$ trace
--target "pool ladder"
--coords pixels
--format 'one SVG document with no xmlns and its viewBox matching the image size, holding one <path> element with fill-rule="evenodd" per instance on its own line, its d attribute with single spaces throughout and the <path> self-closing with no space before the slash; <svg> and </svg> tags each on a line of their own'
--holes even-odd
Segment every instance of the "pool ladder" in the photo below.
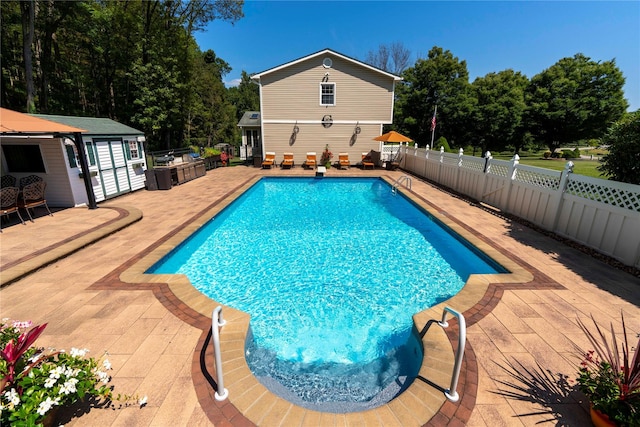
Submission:
<svg viewBox="0 0 640 427">
<path fill-rule="evenodd" d="M 219 328 L 226 324 L 226 322 L 222 316 L 222 307 L 218 306 L 213 310 L 212 317 L 212 327 L 213 347 L 215 359 L 217 380 L 218 380 L 217 389 L 214 396 L 217 401 L 224 401 L 228 396 L 228 390 L 224 386 L 220 345 Z"/>
<path fill-rule="evenodd" d="M 392 185 L 392 192 L 394 195 L 397 194 L 398 187 L 403 183 L 407 189 L 411 190 L 412 184 L 411 178 L 410 177 L 406 175 L 402 175 L 402 176 L 395 180 Z"/>
<path fill-rule="evenodd" d="M 442 320 L 438 324 L 444 328 L 448 327 L 448 322 L 446 321 L 447 313 L 449 313 L 457 317 L 459 326 L 458 343 L 457 351 L 455 355 L 455 360 L 450 387 L 449 389 L 445 390 L 445 396 L 451 401 L 456 403 L 459 399 L 459 395 L 456 390 L 458 382 L 463 359 L 466 340 L 466 322 L 464 316 L 459 312 L 449 307 L 445 306 L 443 311 Z"/>
</svg>

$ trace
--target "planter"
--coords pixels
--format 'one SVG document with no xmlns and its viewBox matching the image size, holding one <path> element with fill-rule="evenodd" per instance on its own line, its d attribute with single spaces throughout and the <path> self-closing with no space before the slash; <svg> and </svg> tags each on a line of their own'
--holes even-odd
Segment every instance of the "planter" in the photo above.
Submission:
<svg viewBox="0 0 640 427">
<path fill-rule="evenodd" d="M 42 421 L 42 426 L 45 427 L 54 427 L 58 425 L 56 422 L 57 420 L 58 413 L 61 407 L 57 406 L 53 406 L 45 415 Z"/>
<path fill-rule="evenodd" d="M 617 424 L 609 419 L 607 415 L 597 410 L 590 406 L 590 413 L 593 424 L 596 427 L 617 427 Z"/>
</svg>

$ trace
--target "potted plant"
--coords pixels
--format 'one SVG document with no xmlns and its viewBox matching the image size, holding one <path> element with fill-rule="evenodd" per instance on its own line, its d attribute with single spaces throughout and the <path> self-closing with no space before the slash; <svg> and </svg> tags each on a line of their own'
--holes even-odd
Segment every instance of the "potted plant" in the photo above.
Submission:
<svg viewBox="0 0 640 427">
<path fill-rule="evenodd" d="M 320 163 L 323 164 L 328 170 L 331 166 L 331 160 L 333 157 L 333 155 L 329 148 L 328 144 L 327 144 L 324 151 L 322 152 L 321 157 Z"/>
<path fill-rule="evenodd" d="M 48 324 L 39 325 L 31 328 L 31 322 L 13 322 L 3 319 L 0 323 L 0 424 L 10 426 L 32 426 L 48 424 L 54 416 L 57 408 L 70 405 L 90 395 L 109 405 L 115 400 L 124 401 L 138 400 L 136 397 L 117 394 L 107 385 L 111 379 L 107 372 L 111 368 L 109 361 L 104 357 L 97 359 L 85 356 L 89 350 L 72 348 L 68 353 L 62 350 L 40 348 L 33 345 Z M 146 404 L 146 396 L 138 402 L 142 406 Z"/>
<path fill-rule="evenodd" d="M 591 331 L 579 318 L 577 322 L 594 348 L 583 354 L 583 359 L 580 366 L 577 381 L 579 388 L 589 399 L 591 407 L 591 416 L 595 426 L 640 426 L 640 335 L 635 348 L 629 347 L 627 329 L 622 315 L 622 334 L 624 338 L 620 346 L 612 324 L 608 335 L 600 328 L 591 315 L 595 328 L 595 332 Z"/>
</svg>

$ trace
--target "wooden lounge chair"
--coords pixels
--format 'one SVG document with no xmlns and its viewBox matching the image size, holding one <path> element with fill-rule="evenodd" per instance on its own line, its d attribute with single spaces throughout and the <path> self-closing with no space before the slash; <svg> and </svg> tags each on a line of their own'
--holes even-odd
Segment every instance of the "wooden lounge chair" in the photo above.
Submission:
<svg viewBox="0 0 640 427">
<path fill-rule="evenodd" d="M 25 186 L 22 191 L 22 198 L 18 202 L 18 207 L 25 209 L 31 221 L 33 222 L 33 218 L 29 210 L 41 205 L 45 206 L 50 216 L 53 216 L 47 204 L 45 196 L 46 182 L 44 181 L 37 181 Z"/>
<path fill-rule="evenodd" d="M 339 153 L 339 168 L 349 168 L 350 166 L 349 156 L 348 153 Z"/>
<path fill-rule="evenodd" d="M 371 158 L 368 153 L 362 153 L 362 164 L 363 170 L 369 167 L 372 169 L 376 168 L 375 167 L 374 163 L 373 163 Z"/>
<path fill-rule="evenodd" d="M 294 160 L 293 153 L 284 153 L 284 158 L 280 166 L 284 169 L 289 169 L 293 167 L 294 165 Z"/>
<path fill-rule="evenodd" d="M 316 152 L 307 152 L 305 161 L 304 166 L 308 168 L 313 168 L 317 167 L 317 161 Z"/>
<path fill-rule="evenodd" d="M 275 152 L 266 152 L 264 161 L 262 163 L 262 168 L 271 168 L 274 166 L 275 162 Z"/>
<path fill-rule="evenodd" d="M 0 189 L 0 217 L 13 213 L 17 214 L 22 224 L 25 224 L 23 219 L 19 211 L 18 201 L 19 189 L 18 187 L 4 187 Z"/>
</svg>

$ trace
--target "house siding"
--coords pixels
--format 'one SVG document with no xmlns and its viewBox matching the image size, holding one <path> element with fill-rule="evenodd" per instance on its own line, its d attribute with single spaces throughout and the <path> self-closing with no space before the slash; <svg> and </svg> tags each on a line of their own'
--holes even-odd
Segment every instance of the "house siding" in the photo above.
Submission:
<svg viewBox="0 0 640 427">
<path fill-rule="evenodd" d="M 297 165 L 303 161 L 308 151 L 322 152 L 327 144 L 336 157 L 339 152 L 348 152 L 353 165 L 360 160 L 362 152 L 380 149 L 379 143 L 372 139 L 382 133 L 383 124 L 392 124 L 395 81 L 393 76 L 330 52 L 324 53 L 291 63 L 260 75 L 263 152 L 275 150 L 279 164 L 283 152 L 293 152 Z M 335 106 L 320 106 L 320 86 L 323 81 L 335 84 Z M 326 115 L 330 115 L 333 123 L 330 127 L 324 127 L 321 122 Z M 323 59 L 329 57 L 333 65 L 329 68 L 323 67 Z M 356 125 L 360 127 L 361 133 L 352 141 Z M 292 138 L 294 125 L 300 129 L 294 140 Z"/>
</svg>

